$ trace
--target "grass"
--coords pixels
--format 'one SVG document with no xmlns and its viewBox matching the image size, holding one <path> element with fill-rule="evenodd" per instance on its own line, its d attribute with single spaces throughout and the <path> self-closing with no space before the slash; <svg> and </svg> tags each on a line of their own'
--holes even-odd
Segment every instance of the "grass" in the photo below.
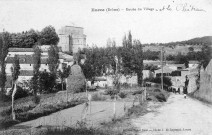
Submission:
<svg viewBox="0 0 212 135">
<path fill-rule="evenodd" d="M 67 127 L 68 128 L 60 129 L 58 128 L 48 129 L 45 135 L 73 135 L 71 134 L 76 135 L 112 135 L 111 132 L 112 131 L 106 132 L 103 130 L 95 128 L 89 128 L 83 127 L 79 128 Z M 115 135 L 114 133 L 113 135 Z"/>
<path fill-rule="evenodd" d="M 23 122 L 35 119 L 40 117 L 45 116 L 58 111 L 68 108 L 73 107 L 82 103 L 86 102 L 86 100 L 85 93 L 80 93 L 76 94 L 68 93 L 69 100 L 70 101 L 66 102 L 66 97 L 63 92 L 62 94 L 50 93 L 52 94 L 46 94 L 40 95 L 40 102 L 39 104 L 35 104 L 33 101 L 33 97 L 27 97 L 15 100 L 15 109 L 16 117 L 17 121 L 22 122 Z M 10 117 L 11 117 L 11 102 L 6 102 L 1 104 L 1 110 L 0 114 L 3 118 L 1 119 L 4 119 L 0 121 L 0 125 L 5 125 L 4 123 L 7 123 L 5 124 L 11 126 L 18 123 L 13 121 L 12 121 Z M 2 128 L 6 128 L 3 126 L 2 126 Z M 71 96 L 71 101 L 70 99 Z"/>
<path fill-rule="evenodd" d="M 7 117 L 6 117 L 0 120 L 0 129 L 6 129 L 12 126 L 13 125 L 20 123 L 20 121 L 14 120 L 13 120 L 11 116 Z"/>
</svg>

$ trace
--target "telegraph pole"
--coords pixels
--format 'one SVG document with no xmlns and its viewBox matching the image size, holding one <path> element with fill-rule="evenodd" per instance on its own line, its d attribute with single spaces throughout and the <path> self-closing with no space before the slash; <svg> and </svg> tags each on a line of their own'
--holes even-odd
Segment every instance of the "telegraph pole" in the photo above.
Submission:
<svg viewBox="0 0 212 135">
<path fill-rule="evenodd" d="M 161 76 L 161 87 L 163 91 L 163 46 L 161 49 L 161 67 L 162 71 Z"/>
</svg>

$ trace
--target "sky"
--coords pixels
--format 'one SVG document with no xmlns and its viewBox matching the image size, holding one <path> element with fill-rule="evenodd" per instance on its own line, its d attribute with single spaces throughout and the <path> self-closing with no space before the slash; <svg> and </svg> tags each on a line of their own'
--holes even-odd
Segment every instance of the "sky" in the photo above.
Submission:
<svg viewBox="0 0 212 135">
<path fill-rule="evenodd" d="M 133 39 L 139 39 L 143 43 L 163 43 L 186 40 L 197 37 L 208 36 L 212 36 L 212 0 L 115 0 L 41 0 L 0 0 L 0 31 L 4 30 L 10 32 L 19 32 L 26 31 L 32 28 L 39 31 L 49 25 L 54 26 L 56 30 L 66 25 L 72 26 L 83 27 L 84 29 L 84 34 L 87 35 L 87 44 L 90 45 L 105 46 L 108 38 L 114 39 L 118 45 L 120 45 L 125 34 L 131 31 Z M 120 11 L 107 11 L 108 7 L 110 9 L 117 9 Z M 92 11 L 92 9 L 104 9 L 104 11 Z M 137 11 L 132 11 L 134 7 Z M 164 10 L 158 11 L 164 7 Z M 128 12 L 127 8 L 132 10 Z M 154 11 L 147 10 L 147 8 L 152 10 Z M 195 11 L 200 10 L 202 11 Z"/>
</svg>

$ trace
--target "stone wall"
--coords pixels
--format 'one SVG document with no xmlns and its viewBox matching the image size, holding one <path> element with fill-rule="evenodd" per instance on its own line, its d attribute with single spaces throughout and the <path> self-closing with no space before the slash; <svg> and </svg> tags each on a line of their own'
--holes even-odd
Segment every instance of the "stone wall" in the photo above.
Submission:
<svg viewBox="0 0 212 135">
<path fill-rule="evenodd" d="M 208 102 L 212 102 L 212 59 L 204 71 L 203 67 L 200 72 L 200 86 L 199 91 L 198 89 L 195 93 L 194 91 L 194 97 L 204 100 Z"/>
</svg>

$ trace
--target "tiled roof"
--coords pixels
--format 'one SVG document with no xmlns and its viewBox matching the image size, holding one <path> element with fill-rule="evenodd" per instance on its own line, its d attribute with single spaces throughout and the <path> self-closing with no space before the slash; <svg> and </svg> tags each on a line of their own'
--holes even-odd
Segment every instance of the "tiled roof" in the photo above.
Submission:
<svg viewBox="0 0 212 135">
<path fill-rule="evenodd" d="M 33 57 L 32 55 L 18 55 L 19 60 L 20 64 L 34 64 Z M 14 57 L 7 57 L 6 59 L 6 63 L 14 63 Z M 47 62 L 48 58 L 46 56 L 45 58 L 41 58 L 41 64 L 47 64 Z"/>
<path fill-rule="evenodd" d="M 9 48 L 9 50 L 7 51 L 12 52 L 33 52 L 34 51 L 33 48 Z"/>
<path fill-rule="evenodd" d="M 34 63 L 33 60 L 33 56 L 29 55 L 18 55 L 19 60 L 20 64 L 33 64 Z M 7 57 L 6 59 L 6 63 L 14 63 L 14 58 L 16 57 Z"/>
</svg>

